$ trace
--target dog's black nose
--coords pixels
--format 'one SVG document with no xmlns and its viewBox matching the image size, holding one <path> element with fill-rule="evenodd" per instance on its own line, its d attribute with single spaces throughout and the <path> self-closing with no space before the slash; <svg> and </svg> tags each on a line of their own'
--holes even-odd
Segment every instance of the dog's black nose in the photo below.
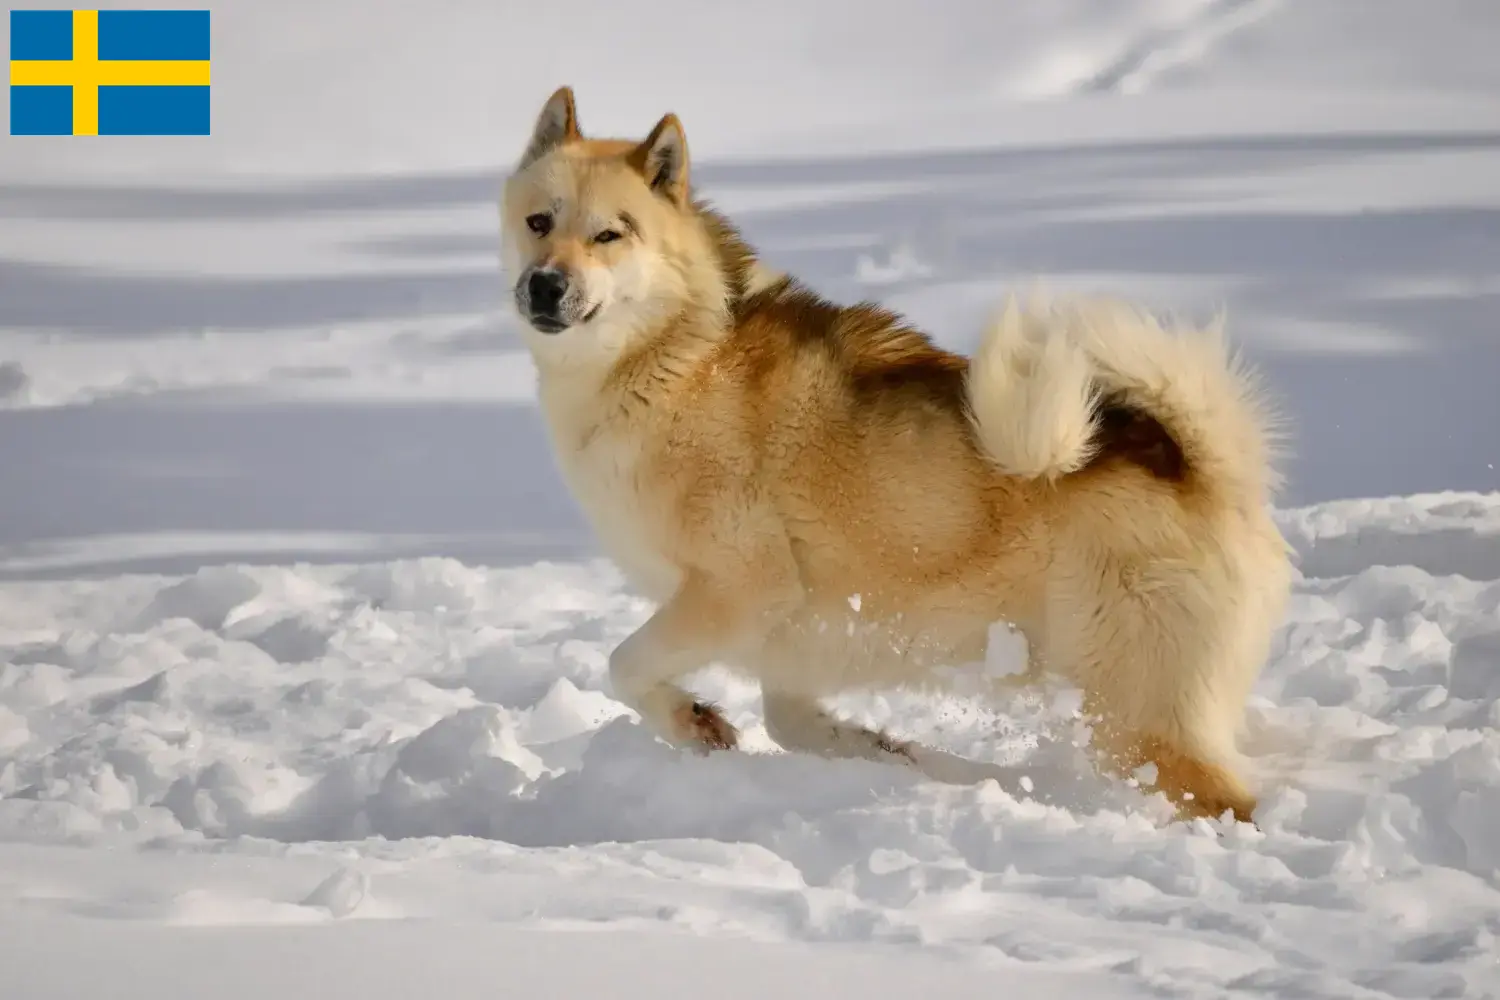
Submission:
<svg viewBox="0 0 1500 1000">
<path fill-rule="evenodd" d="M 567 288 L 567 279 L 563 273 L 555 270 L 538 270 L 531 273 L 528 282 L 528 293 L 532 312 L 537 315 L 555 316 Z"/>
</svg>

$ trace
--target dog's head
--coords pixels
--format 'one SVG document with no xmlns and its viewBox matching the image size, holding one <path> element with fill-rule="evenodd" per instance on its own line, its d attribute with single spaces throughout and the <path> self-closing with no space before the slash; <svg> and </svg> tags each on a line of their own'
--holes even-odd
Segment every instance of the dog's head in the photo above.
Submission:
<svg viewBox="0 0 1500 1000">
<path fill-rule="evenodd" d="M 704 254 L 702 227 L 695 224 L 688 182 L 688 150 L 682 125 L 674 114 L 666 114 L 643 140 L 588 139 L 580 131 L 572 89 L 563 86 L 544 105 L 525 150 L 504 186 L 501 210 L 503 264 L 513 284 L 513 300 L 530 347 L 540 356 L 576 360 L 618 356 L 628 343 L 680 310 L 684 298 L 692 297 Z"/>
</svg>

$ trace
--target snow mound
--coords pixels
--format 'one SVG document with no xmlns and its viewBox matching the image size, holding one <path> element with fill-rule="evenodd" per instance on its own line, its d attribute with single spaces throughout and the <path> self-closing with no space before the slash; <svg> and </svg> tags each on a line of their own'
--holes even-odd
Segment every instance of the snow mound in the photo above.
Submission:
<svg viewBox="0 0 1500 1000">
<path fill-rule="evenodd" d="M 1477 580 L 1500 580 L 1500 508 L 1489 495 L 1451 492 L 1403 497 L 1334 501 L 1303 509 L 1287 511 L 1279 517 L 1282 530 L 1298 552 L 1303 575 L 1329 577 L 1353 574 L 1368 566 L 1415 566 L 1435 575 L 1458 575 Z"/>
</svg>

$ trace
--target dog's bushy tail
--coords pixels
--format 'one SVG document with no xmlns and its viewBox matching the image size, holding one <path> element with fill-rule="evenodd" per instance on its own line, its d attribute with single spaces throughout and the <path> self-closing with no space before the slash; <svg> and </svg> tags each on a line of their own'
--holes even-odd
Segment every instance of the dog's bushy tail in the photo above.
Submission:
<svg viewBox="0 0 1500 1000">
<path fill-rule="evenodd" d="M 1014 296 L 986 332 L 970 367 L 967 386 L 969 408 L 982 447 L 1001 470 L 1019 477 L 1053 479 L 1082 469 L 1093 456 L 1098 390 L 1088 358 L 1075 338 L 1057 335 L 1033 313 L 1024 313 Z"/>
<path fill-rule="evenodd" d="M 1280 484 L 1275 466 L 1280 431 L 1254 373 L 1226 344 L 1220 322 L 1204 328 L 1168 327 L 1145 312 L 1111 300 L 1084 300 L 1024 309 L 1014 297 L 985 334 L 968 373 L 968 402 L 980 445 L 999 468 L 1014 476 L 1054 480 L 1087 468 L 1101 447 L 1099 417 L 1104 402 L 1153 418 L 1182 451 L 1184 481 L 1224 502 L 1255 503 L 1267 500 Z"/>
</svg>

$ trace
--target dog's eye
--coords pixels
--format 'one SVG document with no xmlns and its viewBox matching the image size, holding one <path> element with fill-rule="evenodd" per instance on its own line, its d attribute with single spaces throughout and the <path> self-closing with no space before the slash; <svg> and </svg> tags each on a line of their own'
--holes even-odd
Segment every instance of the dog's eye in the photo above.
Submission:
<svg viewBox="0 0 1500 1000">
<path fill-rule="evenodd" d="M 545 213 L 537 213 L 528 216 L 525 221 L 530 231 L 539 236 L 545 236 L 551 231 L 552 225 L 551 216 Z"/>
<path fill-rule="evenodd" d="M 610 229 L 602 231 L 594 237 L 596 243 L 610 243 L 622 238 L 622 234 L 618 231 Z"/>
</svg>

